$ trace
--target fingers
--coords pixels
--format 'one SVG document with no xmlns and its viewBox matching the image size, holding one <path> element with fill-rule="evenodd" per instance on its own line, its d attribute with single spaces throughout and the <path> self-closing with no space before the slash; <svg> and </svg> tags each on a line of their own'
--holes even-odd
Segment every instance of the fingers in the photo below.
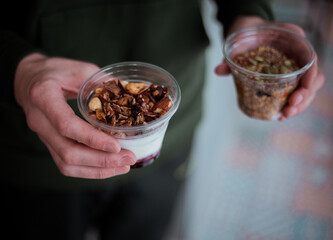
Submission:
<svg viewBox="0 0 333 240">
<path fill-rule="evenodd" d="M 309 107 L 315 97 L 316 93 L 323 85 L 325 81 L 325 77 L 323 73 L 318 68 L 316 64 L 303 76 L 300 82 L 300 87 L 296 91 L 292 93 L 288 99 L 288 104 L 284 108 L 282 112 L 283 116 L 279 119 L 282 120 L 294 116 L 304 111 L 308 107 Z"/>
<path fill-rule="evenodd" d="M 64 165 L 88 166 L 105 168 L 116 167 L 127 165 L 133 165 L 135 162 L 135 155 L 131 152 L 127 150 L 122 150 L 118 153 L 111 153 L 90 148 L 82 144 L 73 141 L 63 137 L 59 135 L 52 136 L 51 138 L 44 134 L 44 136 L 38 135 L 47 143 L 52 147 L 59 157 Z"/>
<path fill-rule="evenodd" d="M 226 62 L 226 60 L 222 60 L 224 61 L 215 68 L 215 72 L 216 74 L 221 76 L 230 74 L 231 72 L 229 67 Z"/>
<path fill-rule="evenodd" d="M 67 176 L 89 178 L 105 178 L 125 173 L 129 171 L 131 165 L 135 163 L 135 155 L 131 152 L 127 150 L 122 150 L 116 139 L 98 130 L 78 117 L 67 103 L 67 98 L 72 97 L 76 97 L 79 88 L 84 81 L 99 69 L 96 65 L 62 58 L 45 58 L 40 62 L 34 62 L 30 64 L 21 66 L 22 70 L 20 76 L 21 81 L 17 81 L 17 86 L 22 86 L 18 94 L 23 103 L 23 107 L 26 114 L 27 123 L 31 130 L 35 131 L 48 148 L 56 164 L 62 173 Z"/>
<path fill-rule="evenodd" d="M 43 117 L 41 112 L 38 111 L 33 114 L 39 119 L 38 124 L 41 129 L 47 129 L 47 132 L 41 131 L 38 135 L 43 142 L 48 148 L 60 172 L 66 176 L 86 178 L 106 178 L 121 174 L 128 173 L 131 164 L 132 166 L 135 162 L 135 155 L 131 152 L 127 150 L 123 150 L 118 153 L 110 153 L 93 149 L 59 135 L 49 122 L 47 118 Z"/>
<path fill-rule="evenodd" d="M 130 166 L 127 165 L 118 167 L 103 168 L 97 167 L 81 166 L 64 164 L 60 157 L 52 147 L 46 143 L 45 143 L 49 150 L 58 168 L 63 175 L 71 177 L 75 177 L 91 179 L 104 179 L 112 177 L 118 175 L 127 174 L 130 170 Z"/>
<path fill-rule="evenodd" d="M 287 105 L 283 110 L 283 116 L 279 119 L 281 120 L 285 120 L 283 119 L 289 118 L 298 114 L 304 111 L 312 102 L 315 96 L 315 94 L 312 94 L 303 100 L 300 104 L 296 105 Z"/>
<path fill-rule="evenodd" d="M 319 70 L 318 65 L 318 61 L 317 56 L 316 54 L 315 59 L 313 65 L 309 68 L 307 72 L 303 75 L 300 81 L 300 85 L 305 88 L 309 89 L 313 87 L 314 84 L 316 84 L 315 79 L 316 79 L 318 74 L 321 74 L 323 78 L 323 76 L 322 72 Z M 321 78 L 320 80 L 322 80 Z"/>
<path fill-rule="evenodd" d="M 121 148 L 116 139 L 98 130 L 78 117 L 68 105 L 58 85 L 52 81 L 46 81 L 41 84 L 33 86 L 30 91 L 30 97 L 32 101 L 48 119 L 53 127 L 64 137 L 69 138 L 92 148 L 105 151 L 114 152 L 114 153 L 119 152 Z M 38 132 L 38 126 L 36 130 Z"/>
</svg>

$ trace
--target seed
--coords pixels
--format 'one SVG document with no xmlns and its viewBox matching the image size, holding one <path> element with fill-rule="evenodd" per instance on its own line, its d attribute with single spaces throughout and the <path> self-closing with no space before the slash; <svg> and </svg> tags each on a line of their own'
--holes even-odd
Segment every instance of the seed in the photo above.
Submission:
<svg viewBox="0 0 333 240">
<path fill-rule="evenodd" d="M 285 66 L 290 67 L 292 64 L 290 60 L 285 60 L 284 63 Z"/>
<path fill-rule="evenodd" d="M 258 56 L 256 56 L 255 59 L 256 60 L 260 62 L 263 62 L 264 60 L 262 57 Z"/>
<path fill-rule="evenodd" d="M 256 66 L 258 64 L 257 61 L 251 58 L 248 59 L 250 63 Z"/>
<path fill-rule="evenodd" d="M 281 73 L 283 73 L 284 74 L 289 72 L 288 68 L 284 66 L 281 66 Z"/>
</svg>

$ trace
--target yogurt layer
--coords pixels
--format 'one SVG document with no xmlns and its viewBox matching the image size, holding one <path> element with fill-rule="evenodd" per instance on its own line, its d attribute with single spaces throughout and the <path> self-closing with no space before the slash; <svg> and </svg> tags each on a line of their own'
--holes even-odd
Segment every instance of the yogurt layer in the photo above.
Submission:
<svg viewBox="0 0 333 240">
<path fill-rule="evenodd" d="M 148 134 L 139 135 L 134 137 L 135 138 L 118 139 L 119 142 L 122 148 L 127 149 L 131 151 L 136 155 L 137 161 L 138 162 L 141 160 L 146 158 L 151 155 L 153 156 L 157 154 L 160 150 L 162 146 L 162 144 L 167 127 L 168 123 L 166 123 L 156 129 L 152 132 Z"/>
</svg>

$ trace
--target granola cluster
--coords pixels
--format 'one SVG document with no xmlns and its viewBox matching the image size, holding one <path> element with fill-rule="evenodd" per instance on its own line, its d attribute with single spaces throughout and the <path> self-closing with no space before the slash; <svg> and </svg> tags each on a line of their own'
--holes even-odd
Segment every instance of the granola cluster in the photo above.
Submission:
<svg viewBox="0 0 333 240">
<path fill-rule="evenodd" d="M 126 127 L 142 125 L 152 121 L 164 115 L 171 108 L 173 104 L 169 96 L 169 88 L 153 84 L 149 84 L 146 82 L 128 82 L 123 80 L 115 79 L 103 83 L 102 87 L 96 89 L 93 96 L 89 102 L 90 116 L 91 116 L 103 122 L 112 126 L 126 126 Z"/>
<path fill-rule="evenodd" d="M 234 77 L 236 88 L 238 95 L 238 103 L 241 110 L 248 116 L 265 120 L 270 120 L 278 114 L 284 106 L 287 100 L 288 95 L 297 87 L 297 83 L 296 78 L 286 81 L 273 81 L 269 78 L 261 77 L 240 72 L 236 70 L 234 72 Z M 271 47 L 263 46 L 258 47 L 258 48 L 247 51 L 234 57 L 233 60 L 236 64 L 250 71 L 265 74 L 282 74 L 294 72 L 299 68 L 294 60 L 289 58 L 281 52 Z"/>
</svg>

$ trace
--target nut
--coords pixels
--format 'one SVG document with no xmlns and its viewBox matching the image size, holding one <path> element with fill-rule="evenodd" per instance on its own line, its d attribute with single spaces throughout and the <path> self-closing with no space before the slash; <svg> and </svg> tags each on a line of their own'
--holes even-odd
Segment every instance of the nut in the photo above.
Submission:
<svg viewBox="0 0 333 240">
<path fill-rule="evenodd" d="M 110 81 L 104 83 L 104 88 L 108 90 L 115 95 L 118 96 L 121 91 L 121 89 L 118 85 L 118 81 L 117 80 L 114 80 Z"/>
<path fill-rule="evenodd" d="M 117 102 L 117 104 L 122 106 L 127 105 L 128 105 L 129 99 L 128 97 L 124 97 L 120 98 Z"/>
<path fill-rule="evenodd" d="M 102 93 L 104 90 L 104 88 L 97 88 L 96 90 L 95 88 L 95 93 L 98 94 Z"/>
<path fill-rule="evenodd" d="M 104 113 L 102 109 L 97 109 L 96 112 L 96 118 L 101 121 L 106 122 L 105 114 Z"/>
<path fill-rule="evenodd" d="M 127 83 L 128 85 L 128 82 L 124 80 L 121 80 L 120 83 L 125 90 Z"/>
<path fill-rule="evenodd" d="M 131 82 L 126 85 L 126 89 L 130 94 L 137 95 L 149 88 L 149 87 L 146 82 Z"/>
<path fill-rule="evenodd" d="M 154 113 L 161 113 L 163 111 L 168 111 L 172 106 L 173 105 L 171 100 L 168 98 L 163 98 L 154 105 L 153 110 Z"/>
<path fill-rule="evenodd" d="M 101 100 L 97 97 L 93 97 L 89 102 L 89 109 L 92 111 L 96 111 L 98 109 L 102 109 L 102 104 Z"/>
</svg>

